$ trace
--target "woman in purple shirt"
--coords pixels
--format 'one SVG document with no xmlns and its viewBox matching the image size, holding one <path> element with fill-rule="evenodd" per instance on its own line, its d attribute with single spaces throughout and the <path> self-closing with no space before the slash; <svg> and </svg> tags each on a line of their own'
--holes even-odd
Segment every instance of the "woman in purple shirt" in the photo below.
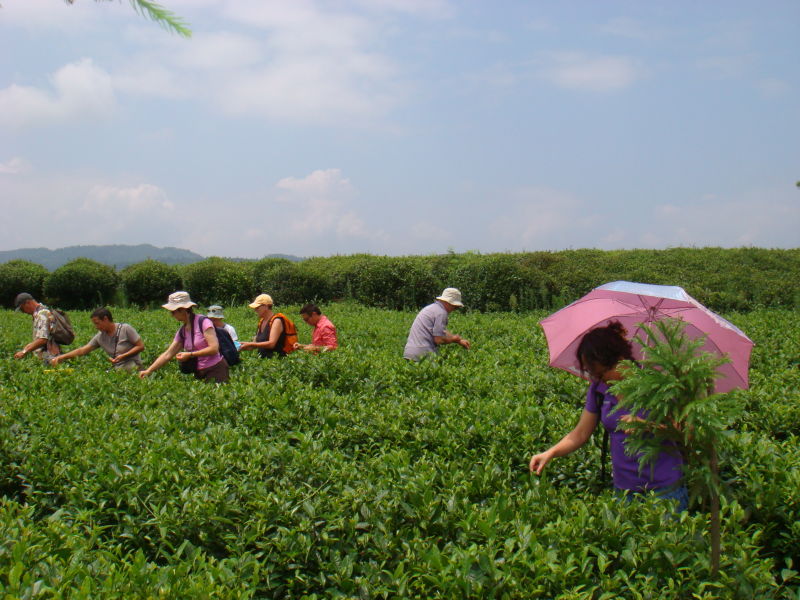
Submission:
<svg viewBox="0 0 800 600">
<path fill-rule="evenodd" d="M 608 326 L 594 329 L 585 334 L 576 351 L 581 370 L 589 374 L 591 381 L 583 411 L 576 427 L 556 444 L 547 450 L 532 457 L 530 461 L 530 470 L 539 475 L 552 458 L 568 455 L 584 445 L 601 422 L 609 433 L 611 444 L 611 456 L 614 486 L 628 498 L 633 494 L 652 491 L 660 497 L 678 499 L 678 510 L 686 510 L 688 503 L 687 489 L 681 485 L 683 459 L 678 448 L 665 446 L 652 465 L 645 466 L 640 472 L 638 455 L 629 456 L 624 449 L 628 434 L 623 424 L 635 419 L 646 419 L 646 414 L 631 415 L 625 408 L 618 409 L 618 398 L 609 391 L 609 383 L 623 378 L 617 368 L 620 361 L 633 359 L 631 342 L 626 339 L 624 327 L 618 322 L 612 322 Z"/>
<path fill-rule="evenodd" d="M 212 382 L 223 383 L 229 380 L 228 364 L 219 352 L 219 347 L 214 325 L 209 317 L 194 314 L 192 309 L 195 305 L 187 292 L 179 291 L 168 296 L 168 303 L 161 306 L 171 312 L 172 316 L 182 324 L 167 349 L 147 368 L 139 373 L 140 377 L 146 377 L 170 361 L 173 357 L 179 362 L 184 363 L 193 359 L 197 361 L 194 377 L 208 383 Z"/>
</svg>

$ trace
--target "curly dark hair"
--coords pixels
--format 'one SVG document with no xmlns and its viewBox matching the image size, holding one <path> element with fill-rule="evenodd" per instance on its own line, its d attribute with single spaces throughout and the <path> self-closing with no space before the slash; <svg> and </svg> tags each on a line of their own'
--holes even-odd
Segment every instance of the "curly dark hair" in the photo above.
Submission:
<svg viewBox="0 0 800 600">
<path fill-rule="evenodd" d="M 626 330 L 619 321 L 612 321 L 607 326 L 595 328 L 584 335 L 576 351 L 576 356 L 580 367 L 583 372 L 588 372 L 588 365 L 594 363 L 609 369 L 613 367 L 622 360 L 633 360 L 632 344 L 626 337 Z"/>
</svg>

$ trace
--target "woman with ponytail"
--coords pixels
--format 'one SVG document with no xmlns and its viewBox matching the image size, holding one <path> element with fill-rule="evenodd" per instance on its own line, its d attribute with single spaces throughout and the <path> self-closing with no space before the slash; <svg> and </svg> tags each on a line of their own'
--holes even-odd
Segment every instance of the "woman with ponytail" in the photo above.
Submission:
<svg viewBox="0 0 800 600">
<path fill-rule="evenodd" d="M 140 372 L 138 376 L 145 378 L 175 358 L 181 366 L 181 372 L 193 374 L 195 378 L 208 383 L 226 383 L 229 379 L 229 371 L 227 363 L 220 353 L 219 344 L 214 325 L 210 318 L 203 315 L 196 315 L 192 309 L 196 305 L 186 291 L 179 291 L 169 295 L 167 304 L 163 305 L 181 325 L 167 349 L 146 369 Z"/>
<path fill-rule="evenodd" d="M 614 487 L 626 498 L 630 499 L 636 494 L 652 491 L 662 498 L 678 499 L 678 510 L 686 510 L 688 503 L 688 494 L 681 481 L 683 460 L 677 447 L 665 447 L 652 464 L 640 469 L 638 456 L 631 456 L 626 453 L 625 443 L 629 434 L 625 427 L 625 423 L 635 419 L 646 420 L 646 414 L 631 415 L 626 409 L 618 407 L 619 399 L 610 391 L 609 384 L 623 378 L 617 367 L 622 360 L 633 360 L 632 346 L 621 323 L 614 321 L 603 327 L 594 329 L 585 334 L 576 352 L 579 364 L 583 372 L 589 375 L 591 383 L 588 390 L 583 412 L 575 428 L 549 449 L 532 457 L 530 461 L 530 470 L 538 475 L 553 458 L 568 455 L 580 448 L 589 440 L 600 422 L 607 431 L 611 441 L 611 458 Z"/>
</svg>

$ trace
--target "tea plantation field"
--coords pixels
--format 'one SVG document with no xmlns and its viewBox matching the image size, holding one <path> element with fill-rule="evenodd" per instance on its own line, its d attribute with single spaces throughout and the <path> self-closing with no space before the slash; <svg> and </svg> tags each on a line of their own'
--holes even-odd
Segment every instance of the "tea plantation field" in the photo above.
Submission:
<svg viewBox="0 0 800 600">
<path fill-rule="evenodd" d="M 472 351 L 446 346 L 440 360 L 406 365 L 400 355 L 413 314 L 338 304 L 323 308 L 340 330 L 340 350 L 317 357 L 296 353 L 282 361 L 262 361 L 248 354 L 226 386 L 206 386 L 178 373 L 173 363 L 146 380 L 109 371 L 102 351 L 49 370 L 31 358 L 15 362 L 11 355 L 30 339 L 30 316 L 3 310 L 0 321 L 0 589 L 7 598 L 619 598 L 800 598 L 800 419 L 800 311 L 765 310 L 726 315 L 755 340 L 750 391 L 736 393 L 746 409 L 733 434 L 735 450 L 721 457 L 728 491 L 724 509 L 722 574 L 710 580 L 706 515 L 699 507 L 670 520 L 657 503 L 619 504 L 612 492 L 598 488 L 599 446 L 594 442 L 570 457 L 552 462 L 541 479 L 527 473 L 529 457 L 556 441 L 575 424 L 583 403 L 586 383 L 547 366 L 546 342 L 537 323 L 546 313 L 453 314 L 450 329 L 473 341 Z M 145 338 L 147 363 L 165 347 L 178 326 L 166 311 L 115 310 L 115 320 L 132 323 Z M 246 339 L 256 321 L 251 310 L 237 307 L 228 319 Z M 87 313 L 71 312 L 81 344 L 94 333 Z M 310 330 L 297 318 L 302 343 L 310 341 Z M 280 308 L 295 316 L 297 307 Z"/>
</svg>

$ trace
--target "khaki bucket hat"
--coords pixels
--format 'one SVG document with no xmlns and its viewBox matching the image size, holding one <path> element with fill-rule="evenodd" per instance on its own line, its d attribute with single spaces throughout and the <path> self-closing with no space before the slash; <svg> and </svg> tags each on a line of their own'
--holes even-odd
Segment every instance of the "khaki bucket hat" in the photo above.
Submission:
<svg viewBox="0 0 800 600">
<path fill-rule="evenodd" d="M 167 304 L 161 306 L 169 311 L 173 311 L 179 308 L 190 308 L 198 305 L 192 301 L 188 293 L 184 291 L 178 291 L 169 295 Z"/>
<path fill-rule="evenodd" d="M 454 306 L 459 307 L 463 307 L 461 293 L 458 289 L 454 288 L 447 288 L 441 293 L 443 294 L 435 299 L 441 300 L 446 302 Z"/>
</svg>

